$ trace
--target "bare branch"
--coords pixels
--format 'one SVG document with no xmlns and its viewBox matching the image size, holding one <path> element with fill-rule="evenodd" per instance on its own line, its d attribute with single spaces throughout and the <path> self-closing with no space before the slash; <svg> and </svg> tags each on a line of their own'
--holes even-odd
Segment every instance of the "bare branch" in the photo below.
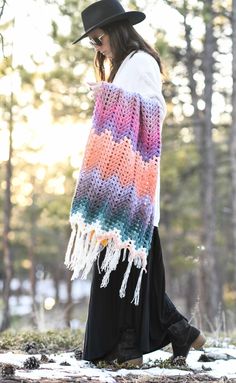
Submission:
<svg viewBox="0 0 236 383">
<path fill-rule="evenodd" d="M 5 59 L 4 46 L 4 41 L 3 36 L 0 32 L 0 35 L 1 47 L 3 56 Z"/>
<path fill-rule="evenodd" d="M 4 9 L 7 3 L 7 0 L 2 0 L 2 3 L 0 7 L 0 20 L 2 16 L 3 15 Z M 0 35 L 1 46 L 3 57 L 5 57 L 4 50 L 4 41 L 3 36 L 0 32 Z"/>
<path fill-rule="evenodd" d="M 61 2 L 57 0 L 44 0 L 45 2 L 45 4 L 52 5 L 56 5 L 60 6 Z M 34 0 L 36 1 L 38 0 Z"/>
<path fill-rule="evenodd" d="M 7 0 L 2 0 L 2 4 L 0 8 L 0 20 L 2 16 L 3 15 L 4 9 L 7 3 Z"/>
</svg>

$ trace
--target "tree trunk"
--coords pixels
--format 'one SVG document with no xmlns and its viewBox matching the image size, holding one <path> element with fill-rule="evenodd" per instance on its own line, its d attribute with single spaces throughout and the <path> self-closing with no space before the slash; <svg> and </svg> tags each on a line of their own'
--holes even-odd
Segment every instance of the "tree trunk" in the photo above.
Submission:
<svg viewBox="0 0 236 383">
<path fill-rule="evenodd" d="M 168 295 L 173 299 L 177 296 L 176 291 L 176 286 L 175 279 L 173 275 L 173 265 L 171 268 L 171 260 L 175 255 L 174 250 L 174 246 L 173 229 L 171 228 L 171 224 L 169 225 L 165 220 L 165 223 L 163 218 L 162 222 L 162 226 L 166 227 L 165 228 L 165 232 L 168 234 L 164 237 L 166 238 L 165 242 L 165 246 L 163 248 L 163 259 L 165 270 L 166 292 L 167 290 Z"/>
<path fill-rule="evenodd" d="M 230 152 L 231 162 L 232 184 L 232 224 L 233 246 L 233 254 L 236 263 L 236 5 L 236 0 L 233 0 L 232 5 L 232 51 L 233 55 L 232 68 L 233 86 L 232 99 L 232 107 L 233 105 L 232 114 L 232 123 L 230 141 Z M 234 277 L 235 283 L 235 289 L 236 287 L 236 264 L 235 262 L 235 273 Z"/>
<path fill-rule="evenodd" d="M 202 57 L 202 70 L 205 77 L 205 85 L 204 94 L 199 96 L 196 91 L 196 82 L 194 78 L 194 53 L 191 44 L 191 28 L 186 21 L 186 17 L 188 13 L 187 6 L 187 2 L 185 2 L 184 22 L 186 43 L 187 43 L 186 56 L 185 64 L 187 68 L 189 80 L 189 84 L 191 91 L 192 103 L 194 107 L 194 114 L 192 118 L 197 146 L 201 160 L 201 168 L 199 180 L 200 184 L 200 203 L 202 207 L 202 217 L 201 250 L 199 259 L 198 282 L 198 288 L 200 312 L 202 316 L 202 322 L 206 324 L 208 329 L 213 325 L 217 313 L 217 309 L 222 296 L 222 292 L 217 282 L 217 258 L 215 250 L 215 237 L 216 227 L 215 204 L 215 162 L 214 145 L 212 137 L 212 104 L 213 84 L 214 62 L 213 54 L 216 48 L 216 45 L 213 33 L 213 21 L 212 0 L 206 0 L 203 13 L 206 30 L 204 44 L 204 51 Z M 204 113 L 199 111 L 198 106 L 198 99 L 203 98 L 205 102 L 205 109 Z"/>
<path fill-rule="evenodd" d="M 12 133 L 13 135 L 13 95 L 12 92 L 10 97 L 9 118 L 9 152 L 8 159 L 6 165 L 6 186 L 4 204 L 4 210 L 3 233 L 3 256 L 4 272 L 3 301 L 3 316 L 0 331 L 3 331 L 9 327 L 10 323 L 9 301 L 10 295 L 10 287 L 13 271 L 12 258 L 9 235 L 10 233 L 11 213 L 12 211 L 11 194 L 12 164 L 13 144 Z"/>
<path fill-rule="evenodd" d="M 185 310 L 188 316 L 191 316 L 189 315 L 193 314 L 195 320 L 197 319 L 196 316 L 197 310 L 196 306 L 197 302 L 197 287 L 196 276 L 195 271 L 190 271 L 188 274 L 186 282 L 185 295 Z M 190 294 L 189 292 L 191 291 L 192 293 Z"/>
<path fill-rule="evenodd" d="M 206 30 L 204 43 L 203 70 L 205 77 L 204 99 L 205 103 L 205 119 L 202 131 L 202 142 L 201 157 L 202 161 L 201 172 L 201 191 L 203 227 L 202 234 L 202 250 L 200 256 L 200 309 L 208 329 L 215 327 L 215 320 L 217 313 L 220 299 L 221 301 L 221 293 L 218 286 L 217 277 L 215 242 L 216 221 L 215 210 L 215 160 L 214 145 L 212 137 L 212 105 L 214 60 L 213 55 L 215 48 L 215 44 L 213 32 L 212 4 L 212 0 L 205 0 L 205 14 L 204 12 Z"/>
<path fill-rule="evenodd" d="M 67 327 L 70 327 L 71 318 L 72 310 L 72 286 L 71 277 L 71 273 L 72 272 L 68 271 L 66 273 L 67 280 L 66 278 L 67 286 L 67 302 L 65 310 L 65 322 Z"/>
<path fill-rule="evenodd" d="M 186 9 L 187 5 L 185 3 L 184 22 L 185 36 L 187 47 L 186 51 L 185 64 L 187 69 L 189 84 L 190 89 L 191 93 L 192 104 L 194 108 L 194 113 L 192 117 L 193 126 L 197 147 L 200 148 L 201 146 L 201 136 L 202 118 L 202 114 L 199 110 L 198 106 L 198 102 L 200 98 L 196 91 L 197 87 L 197 83 L 194 77 L 194 57 L 195 55 L 192 48 L 191 43 L 191 33 L 192 27 L 187 24 L 187 20 L 188 10 Z"/>
<path fill-rule="evenodd" d="M 36 279 L 35 270 L 36 272 L 35 263 L 35 258 L 36 236 L 36 224 L 35 203 L 35 195 L 33 192 L 32 201 L 33 199 L 32 207 L 32 211 L 30 233 L 28 252 L 29 259 L 30 261 L 30 265 L 29 274 L 31 287 L 32 309 L 31 319 L 34 326 L 36 326 L 37 322 L 36 317 L 36 303 L 35 299 L 36 293 Z M 32 181 L 33 187 L 35 182 L 34 177 Z"/>
<path fill-rule="evenodd" d="M 54 271 L 52 275 L 55 291 L 55 303 L 58 304 L 59 304 L 60 298 L 59 290 L 60 286 L 60 269 L 58 265 L 55 271 Z"/>
<path fill-rule="evenodd" d="M 29 209 L 29 214 L 28 218 L 29 226 L 29 233 L 28 254 L 30 262 L 29 276 L 31 287 L 32 308 L 32 312 L 31 316 L 33 325 L 37 326 L 37 313 L 38 307 L 37 309 L 36 292 L 37 288 L 36 267 L 36 252 L 37 244 L 38 228 L 37 226 L 39 217 L 40 217 L 41 210 L 37 202 L 37 195 L 38 197 L 37 189 L 37 185 L 35 175 L 32 174 L 30 179 L 32 187 L 32 204 Z"/>
</svg>

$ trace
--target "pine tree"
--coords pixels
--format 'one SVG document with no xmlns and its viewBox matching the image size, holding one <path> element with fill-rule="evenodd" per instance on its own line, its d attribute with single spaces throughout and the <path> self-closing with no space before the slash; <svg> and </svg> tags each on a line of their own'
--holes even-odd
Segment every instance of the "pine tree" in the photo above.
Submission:
<svg viewBox="0 0 236 383">
<path fill-rule="evenodd" d="M 232 66 L 233 88 L 232 95 L 232 122 L 230 140 L 230 153 L 232 181 L 232 226 L 233 248 L 233 255 L 235 264 L 236 266 L 236 0 L 232 0 L 232 51 L 233 55 Z M 236 291 L 236 268 L 235 266 L 234 284 L 234 288 Z"/>
</svg>

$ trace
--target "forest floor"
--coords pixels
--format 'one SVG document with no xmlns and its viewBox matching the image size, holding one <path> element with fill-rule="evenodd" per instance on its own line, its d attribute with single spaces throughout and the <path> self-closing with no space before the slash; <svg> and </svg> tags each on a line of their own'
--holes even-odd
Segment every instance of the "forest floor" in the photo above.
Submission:
<svg viewBox="0 0 236 383">
<path fill-rule="evenodd" d="M 204 383 L 235 383 L 236 379 L 230 379 L 222 378 L 218 379 L 212 378 L 206 375 L 201 377 L 195 376 L 196 377 L 189 376 L 185 377 L 177 376 L 168 377 L 168 376 L 152 378 L 148 376 L 140 378 L 138 378 L 134 375 L 130 374 L 126 377 L 117 377 L 113 382 L 120 383 L 195 383 L 199 382 Z M 95 383 L 101 383 L 101 380 L 92 378 L 93 379 L 84 377 L 81 380 L 81 376 L 80 378 L 74 378 L 65 380 L 43 379 L 37 380 L 16 378 L 12 378 L 0 379 L 0 383 L 63 383 Z"/>
<path fill-rule="evenodd" d="M 144 356 L 144 365 L 140 368 L 132 368 L 128 369 L 123 366 L 102 364 L 98 366 L 80 359 L 83 335 L 77 331 L 63 330 L 65 331 L 50 331 L 43 333 L 37 331 L 15 332 L 9 331 L 0 334 L 0 383 L 7 383 L 92 383 L 192 383 L 196 382 L 217 383 L 236 383 L 236 346 L 228 340 L 223 340 L 216 345 L 209 337 L 206 346 L 202 351 L 190 351 L 187 361 L 187 365 L 176 367 L 170 365 L 168 361 L 171 354 L 171 349 L 159 350 Z"/>
</svg>

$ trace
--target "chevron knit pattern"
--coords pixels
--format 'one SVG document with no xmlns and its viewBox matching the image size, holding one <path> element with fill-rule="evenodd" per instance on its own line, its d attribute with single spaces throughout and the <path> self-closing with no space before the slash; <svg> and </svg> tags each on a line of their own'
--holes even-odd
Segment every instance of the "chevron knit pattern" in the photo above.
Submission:
<svg viewBox="0 0 236 383">
<path fill-rule="evenodd" d="M 161 145 L 160 128 L 160 110 L 158 102 L 141 96 L 137 93 L 129 92 L 123 90 L 110 83 L 103 82 L 96 97 L 93 118 L 93 122 L 71 208 L 70 220 L 72 227 L 71 237 L 68 246 L 65 263 L 73 272 L 72 279 L 79 277 L 86 278 L 93 264 L 97 260 L 102 249 L 106 247 L 106 253 L 101 268 L 104 273 L 101 287 L 106 287 L 109 282 L 110 272 L 115 270 L 120 259 L 121 249 L 124 249 L 123 261 L 128 256 L 128 266 L 124 276 L 120 290 L 120 297 L 124 297 L 132 264 L 141 270 L 134 294 L 134 303 L 138 306 L 142 274 L 146 270 L 147 258 L 152 239 L 154 211 L 154 200 L 157 177 L 158 162 L 160 158 Z"/>
</svg>

